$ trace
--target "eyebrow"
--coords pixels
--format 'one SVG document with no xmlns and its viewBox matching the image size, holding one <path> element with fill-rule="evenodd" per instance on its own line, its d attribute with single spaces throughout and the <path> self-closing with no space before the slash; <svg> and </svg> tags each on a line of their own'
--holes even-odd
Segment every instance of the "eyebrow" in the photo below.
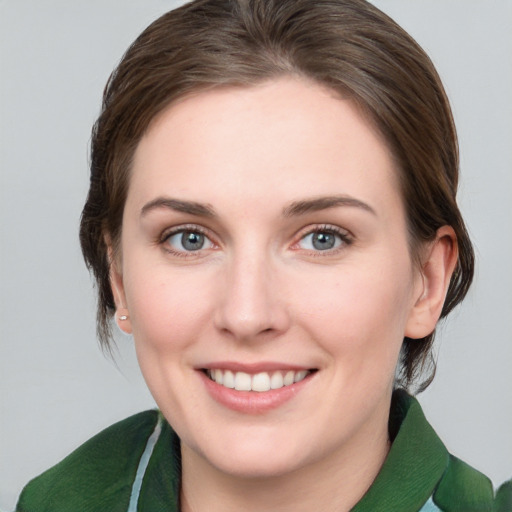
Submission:
<svg viewBox="0 0 512 512">
<path fill-rule="evenodd" d="M 326 196 L 292 202 L 291 204 L 284 208 L 282 213 L 283 217 L 291 217 L 300 216 L 305 214 L 342 206 L 359 208 L 376 215 L 375 210 L 366 203 L 350 196 L 340 195 L 342 196 Z M 145 216 L 151 211 L 159 209 L 168 209 L 179 212 L 209 218 L 217 217 L 212 205 L 166 197 L 158 197 L 144 205 L 141 210 L 141 216 Z"/>
<path fill-rule="evenodd" d="M 366 203 L 350 196 L 342 195 L 338 195 L 334 196 L 330 196 L 320 197 L 293 202 L 283 210 L 283 217 L 289 217 L 298 216 L 331 208 L 343 206 L 354 207 L 362 209 L 374 215 L 377 215 L 374 209 Z"/>
<path fill-rule="evenodd" d="M 213 208 L 209 205 L 196 202 L 165 197 L 159 197 L 143 205 L 141 212 L 141 217 L 146 215 L 151 211 L 159 209 L 168 209 L 179 212 L 199 216 L 211 218 L 216 216 Z"/>
</svg>

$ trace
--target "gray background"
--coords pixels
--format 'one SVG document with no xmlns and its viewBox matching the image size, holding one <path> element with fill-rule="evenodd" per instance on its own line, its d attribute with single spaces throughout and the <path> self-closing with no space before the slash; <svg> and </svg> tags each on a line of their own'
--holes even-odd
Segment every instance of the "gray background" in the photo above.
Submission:
<svg viewBox="0 0 512 512">
<path fill-rule="evenodd" d="M 0 351 L 0 509 L 11 510 L 23 484 L 70 452 L 73 448 L 112 422 L 154 405 L 137 370 L 130 338 L 120 336 L 117 366 L 103 357 L 95 342 L 95 301 L 90 280 L 81 259 L 77 237 L 78 219 L 88 184 L 87 153 L 90 128 L 98 113 L 101 93 L 108 75 L 128 45 L 151 20 L 180 2 L 160 0 L 91 0 L 84 2 L 64 0 L 0 0 L 0 245 Z M 478 253 L 477 279 L 468 298 L 441 329 L 438 339 L 438 374 L 433 384 L 420 398 L 429 419 L 452 452 L 488 474 L 496 484 L 512 476 L 512 217 L 511 212 L 512 166 L 512 2 L 508 0 L 438 0 L 380 0 L 375 2 L 409 31 L 423 45 L 437 65 L 451 99 L 460 136 L 462 163 L 461 205 Z"/>
</svg>

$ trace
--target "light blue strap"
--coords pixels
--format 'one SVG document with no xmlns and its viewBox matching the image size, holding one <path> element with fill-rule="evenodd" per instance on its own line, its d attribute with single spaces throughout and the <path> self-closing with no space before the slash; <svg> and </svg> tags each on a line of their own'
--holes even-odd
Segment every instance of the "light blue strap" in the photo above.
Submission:
<svg viewBox="0 0 512 512">
<path fill-rule="evenodd" d="M 440 508 L 435 505 L 431 497 L 423 506 L 420 510 L 419 512 L 443 512 Z"/>
<path fill-rule="evenodd" d="M 140 459 L 135 478 L 132 487 L 129 505 L 127 512 L 136 512 L 139 497 L 143 479 L 152 453 L 161 432 L 161 420 L 159 419 L 152 434 L 148 439 L 145 449 Z"/>
</svg>

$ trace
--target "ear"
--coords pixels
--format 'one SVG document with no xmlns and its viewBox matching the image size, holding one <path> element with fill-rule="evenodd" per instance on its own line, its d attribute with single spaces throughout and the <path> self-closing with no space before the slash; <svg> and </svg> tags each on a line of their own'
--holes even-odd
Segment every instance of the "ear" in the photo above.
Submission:
<svg viewBox="0 0 512 512">
<path fill-rule="evenodd" d="M 115 257 L 113 248 L 109 238 L 106 238 L 106 241 L 108 249 L 109 271 L 109 276 L 111 288 L 116 306 L 115 320 L 120 330 L 127 334 L 132 334 L 132 326 L 129 311 L 126 305 L 126 300 L 123 280 L 119 258 Z"/>
<path fill-rule="evenodd" d="M 458 259 L 458 252 L 456 234 L 451 226 L 444 226 L 438 229 L 435 240 L 428 247 L 426 256 L 422 263 L 421 270 L 421 276 L 422 283 L 419 287 L 416 301 L 411 311 L 406 325 L 405 336 L 414 339 L 419 339 L 427 336 L 433 332 L 440 317 L 450 281 Z"/>
</svg>

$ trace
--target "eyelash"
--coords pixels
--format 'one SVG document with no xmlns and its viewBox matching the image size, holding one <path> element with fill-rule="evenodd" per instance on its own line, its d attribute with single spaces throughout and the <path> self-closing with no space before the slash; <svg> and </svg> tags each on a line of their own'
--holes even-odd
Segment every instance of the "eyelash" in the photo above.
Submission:
<svg viewBox="0 0 512 512">
<path fill-rule="evenodd" d="M 352 244 L 354 240 L 351 234 L 345 230 L 333 225 L 324 224 L 319 226 L 305 228 L 298 235 L 298 240 L 290 247 L 294 250 L 299 250 L 298 244 L 310 235 L 323 233 L 335 236 L 339 238 L 341 242 L 339 246 L 331 249 L 321 250 L 312 250 L 308 252 L 315 257 L 336 254 Z M 181 251 L 175 250 L 167 243 L 172 236 L 188 232 L 193 233 L 197 233 L 205 237 L 212 245 L 216 246 L 209 231 L 201 226 L 197 225 L 181 225 L 166 231 L 165 230 L 156 242 L 163 247 L 165 251 L 175 256 L 183 258 L 192 257 L 198 257 L 203 251 L 209 249 L 199 249 L 196 251 Z"/>
<path fill-rule="evenodd" d="M 329 256 L 337 254 L 342 251 L 348 246 L 352 245 L 354 241 L 353 236 L 348 231 L 333 225 L 326 224 L 318 226 L 306 228 L 299 233 L 298 237 L 298 241 L 293 244 L 292 248 L 297 247 L 300 242 L 304 240 L 307 236 L 322 233 L 333 235 L 339 238 L 341 242 L 339 246 L 331 249 L 321 250 L 313 250 L 308 252 L 314 257 Z M 299 250 L 300 248 L 294 249 Z"/>
<path fill-rule="evenodd" d="M 165 251 L 175 256 L 183 258 L 191 257 L 195 257 L 197 258 L 204 249 L 199 249 L 196 251 L 179 251 L 174 249 L 167 243 L 171 237 L 180 234 L 186 233 L 186 232 L 199 234 L 205 237 L 212 245 L 217 246 L 213 241 L 209 231 L 198 225 L 182 225 L 168 230 L 164 231 L 157 241 L 159 245 L 161 245 Z"/>
</svg>

